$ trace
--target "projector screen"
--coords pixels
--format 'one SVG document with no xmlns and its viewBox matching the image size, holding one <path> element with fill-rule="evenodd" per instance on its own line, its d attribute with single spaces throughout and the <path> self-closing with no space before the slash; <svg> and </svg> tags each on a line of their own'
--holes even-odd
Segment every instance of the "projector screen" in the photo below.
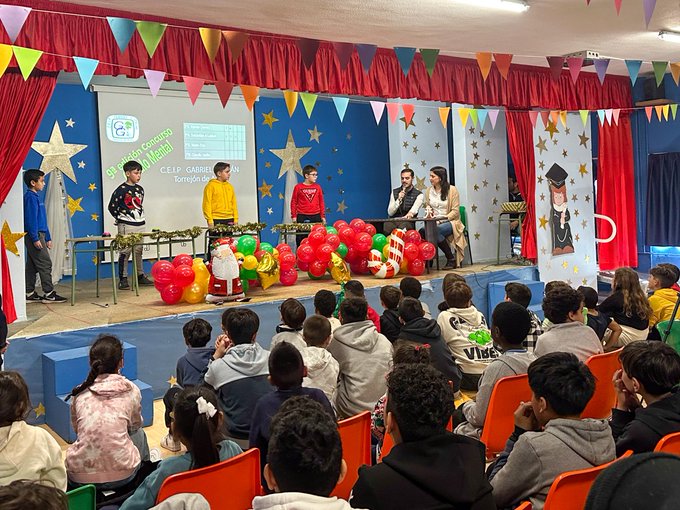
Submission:
<svg viewBox="0 0 680 510">
<path fill-rule="evenodd" d="M 232 95 L 224 109 L 216 95 L 204 91 L 193 106 L 185 91 L 160 91 L 157 97 L 153 99 L 148 90 L 124 87 L 97 86 L 100 142 L 102 163 L 102 187 L 105 230 L 115 235 L 117 228 L 107 209 L 109 199 L 114 189 L 126 180 L 122 167 L 127 160 L 136 160 L 142 164 L 143 172 L 140 184 L 145 190 L 144 205 L 147 231 L 154 229 L 169 231 L 207 225 L 202 213 L 202 191 L 207 182 L 214 177 L 213 167 L 216 162 L 223 161 L 231 164 L 232 171 L 230 180 L 236 192 L 240 223 L 256 222 L 258 218 L 253 116 L 240 96 Z M 202 237 L 195 247 L 199 253 L 203 251 Z M 155 257 L 155 250 L 145 249 L 145 256 Z M 177 246 L 172 252 L 181 252 Z"/>
</svg>

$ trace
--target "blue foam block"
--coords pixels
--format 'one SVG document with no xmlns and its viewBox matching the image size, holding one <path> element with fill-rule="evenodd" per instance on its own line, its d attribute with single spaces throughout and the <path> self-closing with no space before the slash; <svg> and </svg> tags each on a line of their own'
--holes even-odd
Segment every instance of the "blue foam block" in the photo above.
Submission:
<svg viewBox="0 0 680 510">
<path fill-rule="evenodd" d="M 541 306 L 544 290 L 544 283 L 540 281 L 520 280 L 510 280 L 510 281 L 494 282 L 488 284 L 488 313 L 487 317 L 490 323 L 493 310 L 498 303 L 502 302 L 505 298 L 505 285 L 511 281 L 518 282 L 528 286 L 532 293 L 532 298 L 528 309 L 536 313 L 541 320 L 543 320 L 543 312 Z"/>
</svg>

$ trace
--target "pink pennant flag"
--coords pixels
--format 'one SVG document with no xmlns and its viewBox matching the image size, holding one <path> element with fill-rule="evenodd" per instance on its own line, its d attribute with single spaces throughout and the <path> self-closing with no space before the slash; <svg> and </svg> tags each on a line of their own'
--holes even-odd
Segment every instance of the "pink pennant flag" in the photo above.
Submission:
<svg viewBox="0 0 680 510">
<path fill-rule="evenodd" d="M 153 97 L 156 97 L 161 86 L 164 80 L 166 73 L 163 71 L 158 71 L 154 70 L 144 69 L 144 74 L 148 85 L 150 90 Z"/>
<path fill-rule="evenodd" d="M 605 109 L 605 116 L 606 120 L 609 125 L 612 125 L 612 121 L 613 111 L 612 109 Z"/>
<path fill-rule="evenodd" d="M 618 109 L 613 109 L 613 119 L 615 124 L 618 125 L 619 122 L 620 112 L 622 110 Z"/>
<path fill-rule="evenodd" d="M 656 4 L 656 0 L 643 0 L 643 7 L 645 18 L 646 27 L 648 27 L 655 9 Z"/>
<path fill-rule="evenodd" d="M 540 113 L 543 125 L 546 126 L 547 126 L 549 120 L 550 112 L 551 111 L 545 110 L 541 110 Z"/>
<path fill-rule="evenodd" d="M 399 103 L 389 102 L 386 105 L 387 110 L 390 123 L 392 123 L 396 122 L 399 110 Z"/>
<path fill-rule="evenodd" d="M 376 124 L 379 124 L 381 119 L 382 118 L 385 107 L 385 103 L 380 101 L 370 101 L 370 104 L 373 111 Z"/>
<path fill-rule="evenodd" d="M 232 92 L 234 84 L 226 81 L 219 81 L 215 83 L 216 90 L 224 109 L 228 101 Z"/>
<path fill-rule="evenodd" d="M 579 75 L 581 71 L 584 59 L 580 57 L 567 57 L 567 63 L 573 83 L 576 84 Z"/>
<path fill-rule="evenodd" d="M 645 108 L 645 112 L 649 123 L 650 121 L 651 123 L 652 111 L 652 107 L 650 106 L 646 107 Z"/>
<path fill-rule="evenodd" d="M 534 110 L 529 110 L 528 113 L 533 127 L 535 128 L 539 112 Z"/>
<path fill-rule="evenodd" d="M 622 4 L 622 0 L 614 0 L 615 7 L 616 9 L 617 15 L 620 15 L 621 6 Z"/>
<path fill-rule="evenodd" d="M 405 123 L 408 127 L 414 115 L 415 107 L 414 105 L 410 104 L 402 104 L 402 110 L 404 114 L 405 118 Z"/>
<path fill-rule="evenodd" d="M 192 105 L 194 105 L 205 82 L 204 79 L 188 76 L 182 76 L 183 80 L 190 98 Z"/>
<path fill-rule="evenodd" d="M 499 110 L 495 109 L 491 109 L 489 110 L 488 111 L 488 117 L 490 121 L 493 130 L 495 128 L 499 113 Z"/>
<path fill-rule="evenodd" d="M 32 9 L 28 7 L 24 7 L 12 5 L 0 5 L 0 20 L 4 26 L 12 44 L 15 42 L 26 20 Z"/>
</svg>

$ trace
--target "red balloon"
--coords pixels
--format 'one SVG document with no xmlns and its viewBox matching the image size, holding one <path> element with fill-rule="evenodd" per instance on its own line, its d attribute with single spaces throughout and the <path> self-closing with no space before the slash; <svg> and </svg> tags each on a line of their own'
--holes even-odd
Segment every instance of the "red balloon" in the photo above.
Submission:
<svg viewBox="0 0 680 510">
<path fill-rule="evenodd" d="M 340 240 L 339 236 L 336 234 L 328 234 L 326 238 L 326 243 L 330 245 L 335 252 L 339 246 L 341 241 Z"/>
<path fill-rule="evenodd" d="M 154 281 L 154 285 L 156 289 L 160 292 L 168 285 L 169 285 L 169 282 L 164 282 L 166 281 L 160 282 L 156 278 Z"/>
<path fill-rule="evenodd" d="M 158 261 L 161 262 L 166 262 L 166 264 L 161 265 L 157 267 L 154 275 L 153 273 L 154 280 L 163 286 L 169 284 L 173 282 L 176 269 L 172 264 L 166 261 Z"/>
<path fill-rule="evenodd" d="M 309 244 L 309 239 L 306 237 L 302 239 L 300 243 L 300 247 L 302 245 Z"/>
<path fill-rule="evenodd" d="M 325 242 L 326 233 L 325 228 L 322 232 L 321 230 L 312 231 L 308 236 L 309 243 L 315 248 Z"/>
<path fill-rule="evenodd" d="M 262 255 L 263 256 L 265 252 L 266 253 L 264 250 L 260 250 L 256 252 L 255 251 L 254 255 L 258 261 L 262 259 Z"/>
<path fill-rule="evenodd" d="M 422 240 L 420 233 L 416 230 L 412 229 L 405 231 L 404 240 L 405 244 L 406 243 L 410 242 L 419 245 Z"/>
<path fill-rule="evenodd" d="M 311 232 L 315 232 L 317 231 L 321 232 L 325 235 L 326 234 L 326 230 L 325 226 L 317 224 L 312 227 Z"/>
<path fill-rule="evenodd" d="M 286 286 L 290 286 L 294 285 L 298 277 L 298 272 L 294 269 L 290 269 L 288 270 L 280 272 L 280 281 L 282 285 Z"/>
<path fill-rule="evenodd" d="M 168 284 L 161 290 L 160 294 L 161 298 L 165 303 L 170 305 L 178 303 L 181 300 L 183 292 L 183 288 L 177 285 L 173 284 Z"/>
<path fill-rule="evenodd" d="M 170 270 L 174 267 L 172 263 L 168 261 L 164 260 L 160 260 L 153 264 L 151 272 L 153 278 L 155 279 L 156 277 L 157 272 L 160 271 L 164 270 L 166 271 Z"/>
<path fill-rule="evenodd" d="M 350 248 L 353 244 L 356 236 L 356 232 L 350 226 L 345 226 L 338 230 L 338 234 L 340 241 L 344 243 Z"/>
<path fill-rule="evenodd" d="M 300 261 L 308 263 L 312 262 L 315 258 L 315 251 L 311 244 L 305 244 L 307 245 L 302 245 L 298 248 L 297 253 L 297 257 Z"/>
<path fill-rule="evenodd" d="M 436 253 L 436 247 L 432 243 L 428 242 L 424 242 L 419 245 L 420 258 L 424 260 L 431 260 L 435 257 Z"/>
<path fill-rule="evenodd" d="M 331 255 L 334 251 L 332 247 L 328 243 L 324 243 L 319 246 L 316 250 L 316 258 L 320 261 L 324 263 L 328 263 L 331 259 Z"/>
<path fill-rule="evenodd" d="M 364 232 L 365 232 L 372 236 L 371 237 L 375 235 L 377 232 L 375 226 L 369 223 L 368 223 L 366 224 L 365 225 Z"/>
<path fill-rule="evenodd" d="M 257 279 L 250 279 L 252 280 L 248 280 L 249 288 L 253 288 L 259 286 L 260 284 L 259 280 Z"/>
<path fill-rule="evenodd" d="M 354 245 L 358 251 L 368 251 L 371 249 L 373 241 L 371 235 L 365 232 L 361 232 L 356 238 Z"/>
<path fill-rule="evenodd" d="M 404 247 L 404 257 L 407 261 L 411 261 L 417 259 L 420 255 L 419 249 L 417 245 L 411 242 L 407 242 Z"/>
<path fill-rule="evenodd" d="M 297 267 L 302 271 L 306 271 L 305 272 L 309 270 L 309 264 L 308 262 L 304 262 L 298 259 L 297 263 Z"/>
<path fill-rule="evenodd" d="M 195 276 L 192 266 L 186 265 L 182 265 L 175 268 L 174 279 L 173 283 L 182 289 L 187 286 L 191 284 L 194 280 Z"/>
<path fill-rule="evenodd" d="M 348 226 L 348 223 L 344 220 L 338 220 L 333 223 L 333 227 L 338 231 L 342 228 Z"/>
<path fill-rule="evenodd" d="M 364 258 L 350 265 L 351 271 L 356 274 L 365 274 L 369 272 L 368 267 L 368 263 L 367 259 Z"/>
<path fill-rule="evenodd" d="M 324 275 L 326 271 L 327 263 L 319 260 L 316 260 L 309 264 L 309 273 L 316 277 L 320 277 Z"/>
<path fill-rule="evenodd" d="M 191 266 L 193 263 L 193 258 L 188 254 L 180 254 L 176 256 L 175 256 L 172 262 L 173 266 L 176 267 L 183 265 L 187 265 Z"/>
<path fill-rule="evenodd" d="M 419 259 L 414 259 L 416 260 L 409 261 L 407 267 L 409 274 L 413 276 L 417 276 L 422 275 L 425 269 L 425 264 L 423 260 Z"/>
<path fill-rule="evenodd" d="M 281 271 L 292 269 L 295 265 L 296 259 L 295 255 L 290 252 L 283 252 L 285 253 L 280 253 L 279 258 L 279 263 Z"/>
<path fill-rule="evenodd" d="M 344 259 L 347 263 L 351 264 L 359 260 L 358 253 L 356 249 L 352 246 L 347 247 L 347 253 Z"/>
<path fill-rule="evenodd" d="M 258 236 L 251 236 L 255 239 L 256 243 L 255 252 L 259 251 L 260 249 L 260 240 Z"/>
<path fill-rule="evenodd" d="M 278 254 L 282 254 L 286 252 L 292 252 L 292 248 L 287 244 L 281 243 L 276 246 L 276 250 L 280 253 Z"/>
<path fill-rule="evenodd" d="M 362 219 L 356 218 L 350 221 L 350 227 L 355 230 L 356 233 L 364 232 L 365 230 L 365 223 Z"/>
</svg>

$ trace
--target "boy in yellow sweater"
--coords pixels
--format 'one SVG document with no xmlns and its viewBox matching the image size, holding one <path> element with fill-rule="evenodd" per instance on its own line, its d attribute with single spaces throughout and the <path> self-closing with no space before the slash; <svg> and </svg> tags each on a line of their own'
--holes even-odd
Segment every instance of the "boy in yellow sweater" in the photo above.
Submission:
<svg viewBox="0 0 680 510">
<path fill-rule="evenodd" d="M 229 224 L 234 224 L 238 223 L 238 213 L 236 197 L 233 186 L 229 181 L 231 173 L 231 168 L 229 163 L 219 162 L 214 165 L 215 178 L 209 181 L 204 188 L 202 206 L 203 214 L 209 227 L 214 227 L 214 225 Z M 209 236 L 209 244 L 221 236 L 215 232 L 211 232 Z M 210 260 L 210 248 L 208 248 L 207 259 Z"/>
<path fill-rule="evenodd" d="M 669 320 L 678 297 L 678 293 L 671 288 L 674 284 L 676 280 L 676 274 L 664 264 L 654 267 L 650 271 L 648 290 L 653 291 L 653 293 L 649 298 L 649 303 L 652 309 L 652 314 L 649 320 L 649 326 L 654 332 L 654 326 L 659 322 Z"/>
</svg>

